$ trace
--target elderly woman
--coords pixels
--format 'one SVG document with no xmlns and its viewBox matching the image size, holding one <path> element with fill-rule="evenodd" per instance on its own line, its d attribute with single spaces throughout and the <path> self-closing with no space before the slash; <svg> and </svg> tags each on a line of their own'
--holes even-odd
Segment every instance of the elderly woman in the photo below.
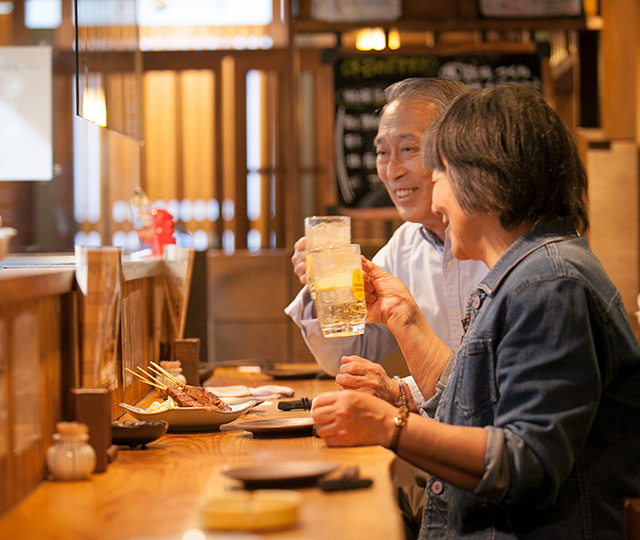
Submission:
<svg viewBox="0 0 640 540">
<path fill-rule="evenodd" d="M 434 169 L 433 208 L 449 227 L 453 253 L 459 259 L 483 260 L 490 269 L 471 296 L 463 322 L 465 333 L 456 357 L 432 332 L 404 285 L 365 260 L 370 322 L 385 322 L 396 337 L 413 374 L 426 396 L 431 394 L 438 379 L 452 372 L 433 419 L 419 416 L 360 391 L 343 391 L 319 395 L 312 406 L 317 432 L 330 446 L 383 444 L 430 474 L 420 539 L 453 538 L 620 539 L 622 531 L 623 497 L 640 497 L 640 349 L 619 294 L 580 233 L 588 228 L 586 175 L 570 133 L 539 93 L 517 84 L 472 91 L 457 98 L 446 113 L 430 127 L 422 143 L 425 166 Z"/>
</svg>

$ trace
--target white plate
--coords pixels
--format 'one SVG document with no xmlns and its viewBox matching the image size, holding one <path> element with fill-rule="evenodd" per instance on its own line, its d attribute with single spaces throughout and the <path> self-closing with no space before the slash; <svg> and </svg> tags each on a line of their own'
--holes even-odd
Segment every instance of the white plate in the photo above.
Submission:
<svg viewBox="0 0 640 540">
<path fill-rule="evenodd" d="M 245 404 L 253 401 L 255 407 L 261 404 L 266 400 L 261 398 L 241 397 L 221 397 L 219 396 L 221 400 L 225 402 L 228 406 Z"/>
<path fill-rule="evenodd" d="M 230 404 L 232 411 L 224 411 L 203 407 L 177 407 L 157 412 L 148 412 L 146 408 L 141 408 L 124 403 L 118 404 L 139 420 L 144 421 L 164 420 L 168 422 L 170 431 L 200 431 L 218 427 L 223 424 L 229 423 L 243 415 L 257 404 L 257 400 L 247 400 L 237 404 Z"/>
</svg>

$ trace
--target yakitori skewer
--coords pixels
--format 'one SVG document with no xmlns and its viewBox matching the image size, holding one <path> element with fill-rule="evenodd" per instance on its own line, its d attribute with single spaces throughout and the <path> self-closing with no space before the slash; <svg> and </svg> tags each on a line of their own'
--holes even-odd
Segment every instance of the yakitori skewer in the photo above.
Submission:
<svg viewBox="0 0 640 540">
<path fill-rule="evenodd" d="M 142 370 L 145 376 L 144 377 L 130 369 L 125 367 L 125 370 L 129 372 L 146 384 L 153 386 L 162 390 L 166 388 L 166 385 L 163 385 L 153 377 L 148 374 Z"/>
<path fill-rule="evenodd" d="M 196 387 L 185 384 L 179 380 L 166 370 L 154 362 L 150 362 L 151 366 L 146 366 L 148 370 L 165 379 L 170 384 L 165 384 L 160 380 L 140 366 L 136 366 L 142 375 L 138 374 L 128 368 L 124 368 L 137 377 L 143 382 L 159 389 L 161 394 L 170 397 L 181 407 L 212 407 L 224 411 L 229 411 L 232 409 L 227 404 L 216 395 L 202 387 Z"/>
<path fill-rule="evenodd" d="M 182 387 L 186 386 L 183 382 L 178 379 L 172 374 L 163 368 L 159 365 L 152 361 L 151 361 L 148 369 L 159 375 L 164 377 L 175 385 Z"/>
</svg>

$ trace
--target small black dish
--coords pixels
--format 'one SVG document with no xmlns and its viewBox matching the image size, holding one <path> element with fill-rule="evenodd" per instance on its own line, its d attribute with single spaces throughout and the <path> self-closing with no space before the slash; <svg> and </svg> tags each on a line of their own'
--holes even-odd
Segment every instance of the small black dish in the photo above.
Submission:
<svg viewBox="0 0 640 540">
<path fill-rule="evenodd" d="M 136 421 L 114 422 L 111 425 L 112 439 L 112 444 L 133 448 L 140 447 L 144 448 L 149 443 L 156 440 L 166 433 L 170 424 L 162 419 L 157 421 Z"/>
</svg>

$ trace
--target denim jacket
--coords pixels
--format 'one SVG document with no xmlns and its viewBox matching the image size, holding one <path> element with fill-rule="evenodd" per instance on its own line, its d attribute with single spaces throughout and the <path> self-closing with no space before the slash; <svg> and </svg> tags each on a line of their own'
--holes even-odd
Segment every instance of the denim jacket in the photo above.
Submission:
<svg viewBox="0 0 640 540">
<path fill-rule="evenodd" d="M 473 493 L 456 488 L 434 477 L 429 478 L 420 540 L 465 538 L 482 539 L 522 538 L 531 539 L 621 539 L 623 497 L 640 497 L 640 350 L 620 295 L 587 245 L 588 241 L 555 221 L 529 231 L 512 244 L 473 292 L 467 310 L 466 331 L 450 378 L 436 412 L 436 420 L 456 425 L 485 427 L 488 436 L 484 476 Z"/>
</svg>

